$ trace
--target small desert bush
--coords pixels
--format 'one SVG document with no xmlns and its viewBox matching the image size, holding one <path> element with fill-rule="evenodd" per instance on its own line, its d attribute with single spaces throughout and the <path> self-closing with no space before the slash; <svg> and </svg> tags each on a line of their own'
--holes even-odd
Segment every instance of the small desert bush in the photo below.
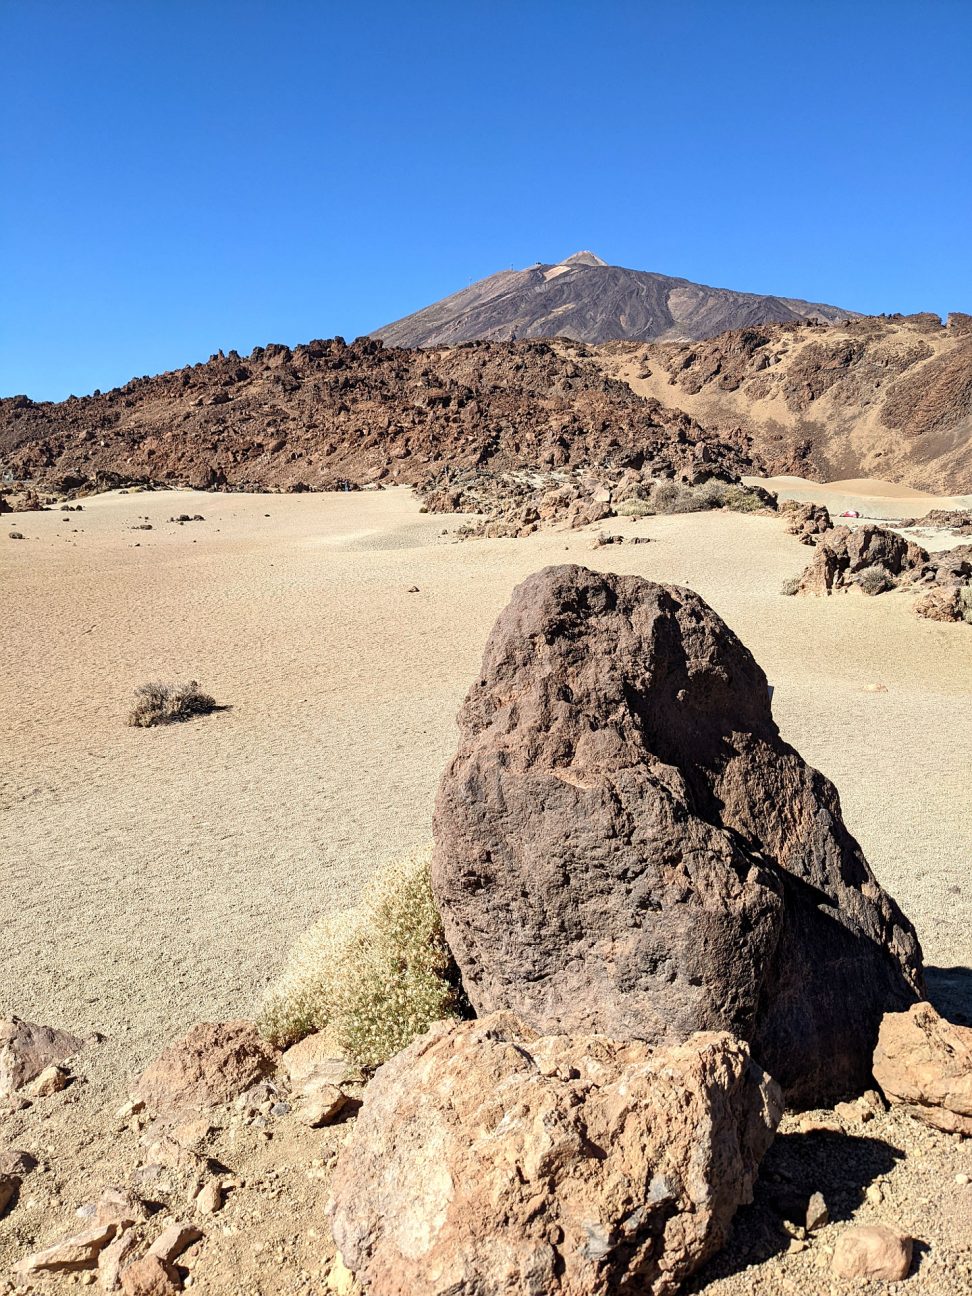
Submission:
<svg viewBox="0 0 972 1296">
<path fill-rule="evenodd" d="M 128 724 L 137 727 L 147 727 L 185 720 L 195 715 L 208 713 L 218 709 L 215 700 L 201 691 L 196 680 L 183 684 L 146 683 L 135 688 L 136 702 L 128 716 Z"/>
<path fill-rule="evenodd" d="M 861 569 L 856 576 L 856 582 L 865 594 L 873 597 L 891 589 L 893 584 L 884 568 L 874 565 Z"/>
<path fill-rule="evenodd" d="M 972 586 L 963 586 L 960 592 L 960 598 L 962 605 L 962 620 L 968 624 L 972 625 Z"/>
<path fill-rule="evenodd" d="M 801 583 L 802 577 L 798 575 L 786 579 L 782 584 L 780 594 L 787 596 L 793 596 L 798 593 Z"/>
<path fill-rule="evenodd" d="M 656 514 L 678 514 L 726 508 L 741 512 L 757 512 L 772 505 L 772 496 L 739 483 L 728 483 L 713 479 L 694 486 L 672 481 L 661 481 L 655 483 L 647 500 L 626 500 L 618 504 L 617 512 L 624 516 L 641 517 Z"/>
<path fill-rule="evenodd" d="M 264 1035 L 282 1048 L 315 1031 L 326 1029 L 330 1037 L 358 1066 L 370 1071 L 385 1062 L 440 1019 L 461 1016 L 465 1007 L 457 970 L 446 943 L 432 892 L 429 873 L 429 849 L 411 855 L 378 873 L 369 886 L 358 909 L 322 919 L 296 942 L 281 978 L 268 991 L 258 1019 Z"/>
<path fill-rule="evenodd" d="M 636 498 L 629 498 L 616 503 L 615 510 L 618 515 L 637 519 L 652 515 L 655 511 L 647 500 Z"/>
</svg>

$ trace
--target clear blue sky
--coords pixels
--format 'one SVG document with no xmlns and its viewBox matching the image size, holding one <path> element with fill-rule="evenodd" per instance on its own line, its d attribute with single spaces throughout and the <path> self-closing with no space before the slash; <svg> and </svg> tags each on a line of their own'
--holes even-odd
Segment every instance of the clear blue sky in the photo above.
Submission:
<svg viewBox="0 0 972 1296">
<path fill-rule="evenodd" d="M 812 298 L 871 312 L 972 309 L 972 4 L 967 0 L 703 0 L 581 3 L 565 0 L 331 3 L 321 0 L 0 0 L 2 192 L 0 196 L 0 393 L 57 399 L 207 358 L 214 350 L 366 332 L 503 267 L 553 260 L 587 247 L 609 261 L 733 288 Z"/>
</svg>

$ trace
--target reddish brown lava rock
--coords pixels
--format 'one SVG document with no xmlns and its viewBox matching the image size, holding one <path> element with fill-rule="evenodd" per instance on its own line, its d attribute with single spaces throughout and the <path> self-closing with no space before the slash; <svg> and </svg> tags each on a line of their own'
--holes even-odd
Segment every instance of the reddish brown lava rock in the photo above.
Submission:
<svg viewBox="0 0 972 1296">
<path fill-rule="evenodd" d="M 879 885 L 843 823 L 837 790 L 781 739 L 771 714 L 766 677 L 743 644 L 698 596 L 684 589 L 566 566 L 543 570 L 521 583 L 489 636 L 481 672 L 459 714 L 460 746 L 438 789 L 432 883 L 466 991 L 479 1013 L 506 1007 L 543 1032 L 602 1033 L 617 1039 L 683 1039 L 696 1030 L 728 1030 L 751 1043 L 756 1060 L 780 1081 L 791 1102 L 812 1104 L 868 1086 L 878 1026 L 885 1011 L 908 1008 L 922 986 L 920 950 L 913 927 Z"/>
<path fill-rule="evenodd" d="M 875 1077 L 890 1102 L 905 1105 L 911 1114 L 938 1128 L 972 1137 L 972 1029 L 943 1020 L 929 1003 L 920 1002 L 904 1013 L 889 1013 L 882 1021 L 873 1064 Z"/>
<path fill-rule="evenodd" d="M 15 1016 L 0 1022 L 0 1097 L 6 1097 L 43 1074 L 49 1068 L 66 1061 L 76 1054 L 86 1044 L 83 1039 L 66 1031 L 25 1021 Z"/>
<path fill-rule="evenodd" d="M 278 1054 L 262 1037 L 252 1021 L 238 1020 L 220 1023 L 199 1023 L 192 1027 L 185 1037 L 168 1047 L 143 1073 L 136 1085 L 135 1096 L 153 1111 L 170 1113 L 192 1108 L 206 1108 L 229 1102 L 274 1070 Z"/>
<path fill-rule="evenodd" d="M 618 1043 L 604 1037 L 538 1037 L 509 1013 L 497 1013 L 474 1022 L 440 1023 L 377 1072 L 335 1172 L 329 1211 L 340 1256 L 371 1296 L 597 1296 L 636 1290 L 648 1296 L 666 1296 L 723 1243 L 736 1207 L 750 1201 L 757 1167 L 773 1136 L 780 1113 L 780 1090 L 751 1060 L 745 1045 L 725 1034 L 698 1034 L 683 1044 L 656 1050 L 642 1042 Z"/>
</svg>

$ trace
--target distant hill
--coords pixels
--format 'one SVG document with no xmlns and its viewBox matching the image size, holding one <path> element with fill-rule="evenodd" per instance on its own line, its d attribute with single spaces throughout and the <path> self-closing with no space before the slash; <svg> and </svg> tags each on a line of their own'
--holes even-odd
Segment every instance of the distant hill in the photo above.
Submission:
<svg viewBox="0 0 972 1296">
<path fill-rule="evenodd" d="M 373 331 L 372 335 L 391 345 L 413 347 L 452 344 L 473 340 L 508 340 L 560 336 L 593 344 L 611 340 L 680 341 L 709 338 L 730 329 L 811 319 L 831 323 L 851 319 L 857 313 L 832 306 L 795 299 L 714 288 L 656 273 L 611 266 L 589 251 L 581 251 L 554 265 L 539 264 L 521 271 L 501 271 L 400 320 Z"/>
</svg>

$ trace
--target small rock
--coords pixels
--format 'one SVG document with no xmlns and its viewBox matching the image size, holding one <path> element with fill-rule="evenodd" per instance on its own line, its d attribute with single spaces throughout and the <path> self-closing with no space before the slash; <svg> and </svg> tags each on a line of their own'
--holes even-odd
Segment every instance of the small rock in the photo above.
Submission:
<svg viewBox="0 0 972 1296">
<path fill-rule="evenodd" d="M 875 1183 L 868 1186 L 865 1192 L 866 1201 L 874 1205 L 880 1205 L 884 1200 L 884 1192 L 880 1185 Z"/>
<path fill-rule="evenodd" d="M 4 1020 L 0 1020 L 0 1097 L 8 1096 L 40 1076 L 47 1069 L 67 1061 L 84 1046 L 82 1039 L 67 1032 L 25 1021 L 15 1016 Z"/>
<path fill-rule="evenodd" d="M 88 1219 L 94 1224 L 115 1224 L 120 1229 L 127 1229 L 137 1221 L 148 1219 L 149 1211 L 144 1201 L 133 1193 L 113 1187 L 109 1187 L 104 1190 L 96 1201 L 84 1205 L 76 1212 L 79 1217 Z"/>
<path fill-rule="evenodd" d="M 414 585 L 407 588 L 406 592 L 411 593 L 416 593 L 420 592 L 419 587 Z"/>
<path fill-rule="evenodd" d="M 150 1247 L 147 1254 L 160 1259 L 169 1264 L 186 1249 L 191 1245 L 202 1238 L 202 1231 L 194 1225 L 178 1222 L 167 1227 Z"/>
<path fill-rule="evenodd" d="M 166 1296 L 181 1291 L 182 1285 L 178 1275 L 171 1265 L 160 1258 L 150 1253 L 123 1268 L 120 1276 L 121 1288 L 125 1296 Z"/>
<path fill-rule="evenodd" d="M 145 1108 L 145 1103 L 138 1099 L 132 1098 L 120 1106 L 115 1113 L 115 1118 L 122 1121 L 126 1121 L 132 1116 L 142 1112 Z"/>
<path fill-rule="evenodd" d="M 808 1245 L 805 1240 L 793 1238 L 790 1241 L 787 1249 L 789 1253 L 799 1253 L 808 1250 Z"/>
<path fill-rule="evenodd" d="M 0 1153 L 0 1174 L 19 1176 L 25 1176 L 35 1169 L 38 1163 L 35 1157 L 24 1151 L 11 1148 Z"/>
<path fill-rule="evenodd" d="M 181 1039 L 167 1048 L 143 1073 L 136 1086 L 135 1097 L 144 1101 L 152 1111 L 170 1113 L 189 1108 L 206 1108 L 230 1102 L 273 1070 L 277 1053 L 259 1034 L 254 1023 L 238 1020 L 218 1023 L 198 1023 Z"/>
<path fill-rule="evenodd" d="M 307 1093 L 299 1112 L 301 1121 L 312 1128 L 316 1128 L 332 1123 L 346 1106 L 349 1100 L 347 1095 L 335 1085 L 324 1084 Z"/>
<path fill-rule="evenodd" d="M 306 1090 L 323 1083 L 340 1085 L 349 1078 L 349 1064 L 325 1034 L 318 1032 L 310 1035 L 288 1049 L 282 1055 L 281 1062 L 293 1088 Z"/>
<path fill-rule="evenodd" d="M 206 1215 L 215 1214 L 223 1207 L 223 1189 L 218 1179 L 212 1178 L 205 1183 L 195 1198 L 195 1208 L 198 1213 Z"/>
<path fill-rule="evenodd" d="M 955 1183 L 960 1186 L 967 1186 L 970 1182 L 970 1176 L 963 1173 L 959 1173 L 955 1175 Z"/>
<path fill-rule="evenodd" d="M 881 1224 L 870 1226 L 858 1226 L 845 1229 L 837 1240 L 831 1265 L 832 1272 L 839 1277 L 896 1282 L 905 1278 L 910 1270 L 913 1245 L 911 1237 L 889 1227 Z"/>
<path fill-rule="evenodd" d="M 288 1115 L 291 1109 L 290 1104 L 284 1101 L 279 1101 L 271 1105 L 269 1114 L 275 1118 L 279 1118 Z"/>
<path fill-rule="evenodd" d="M 944 1020 L 928 1002 L 918 1002 L 906 1012 L 888 1012 L 882 1019 L 873 1061 L 874 1075 L 891 1104 L 901 1104 L 913 1116 L 944 1131 L 972 1136 L 972 1029 Z"/>
<path fill-rule="evenodd" d="M 123 1231 L 102 1251 L 98 1259 L 98 1271 L 102 1290 L 113 1292 L 119 1289 L 121 1270 L 136 1245 L 137 1239 L 133 1231 Z"/>
<path fill-rule="evenodd" d="M 111 1223 L 93 1225 L 87 1229 L 61 1239 L 47 1247 L 28 1256 L 14 1266 L 14 1272 L 19 1277 L 24 1278 L 47 1272 L 84 1269 L 94 1266 L 102 1249 L 112 1240 L 116 1232 L 116 1225 Z"/>
<path fill-rule="evenodd" d="M 808 1232 L 813 1232 L 825 1226 L 829 1221 L 829 1211 L 823 1194 L 818 1191 L 813 1193 L 808 1204 L 806 1214 L 806 1228 Z"/>
<path fill-rule="evenodd" d="M 64 1090 L 69 1084 L 71 1079 L 70 1072 L 65 1068 L 58 1066 L 51 1066 L 44 1069 L 27 1087 L 26 1091 L 30 1097 L 35 1098 L 49 1097 Z"/>
<path fill-rule="evenodd" d="M 12 540 L 22 540 L 25 538 L 23 534 L 17 531 L 12 531 L 8 533 L 8 538 Z"/>
<path fill-rule="evenodd" d="M 339 1253 L 332 1264 L 327 1276 L 328 1291 L 335 1296 L 349 1296 L 355 1290 L 355 1280 L 353 1274 L 347 1268 Z"/>
</svg>

